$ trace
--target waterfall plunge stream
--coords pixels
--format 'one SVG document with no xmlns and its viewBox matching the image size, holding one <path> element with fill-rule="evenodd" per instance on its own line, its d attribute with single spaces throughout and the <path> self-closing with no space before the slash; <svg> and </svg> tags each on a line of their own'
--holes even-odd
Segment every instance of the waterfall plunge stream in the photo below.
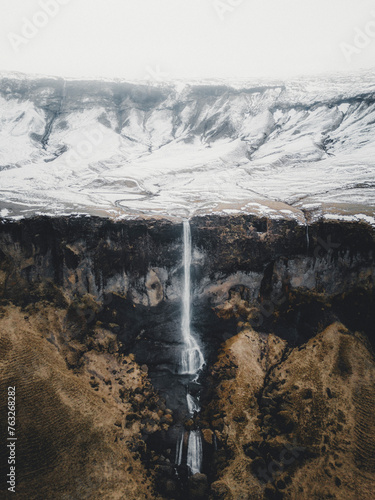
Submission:
<svg viewBox="0 0 375 500">
<path fill-rule="evenodd" d="M 196 375 L 202 367 L 204 363 L 204 358 L 196 340 L 191 332 L 191 262 L 192 258 L 191 239 L 190 225 L 188 221 L 184 221 L 183 224 L 184 236 L 183 240 L 184 244 L 184 257 L 183 261 L 184 269 L 183 309 L 182 314 L 182 321 L 181 326 L 184 345 L 182 353 L 181 366 L 181 374 L 192 375 Z"/>
<path fill-rule="evenodd" d="M 201 350 L 194 336 L 191 331 L 191 271 L 192 249 L 190 225 L 188 221 L 183 221 L 183 251 L 184 283 L 182 301 L 183 302 L 181 327 L 182 333 L 183 344 L 181 356 L 181 365 L 180 374 L 193 376 L 192 381 L 196 381 L 200 370 L 203 366 L 205 361 Z M 200 472 L 202 464 L 203 454 L 201 431 L 197 430 L 191 430 L 188 437 L 187 454 L 187 464 L 192 474 Z M 200 411 L 199 400 L 189 393 L 187 395 L 187 405 L 191 417 L 195 413 Z M 181 439 L 177 445 L 176 456 L 176 464 L 181 466 L 183 453 L 184 436 L 185 432 L 183 431 Z"/>
</svg>

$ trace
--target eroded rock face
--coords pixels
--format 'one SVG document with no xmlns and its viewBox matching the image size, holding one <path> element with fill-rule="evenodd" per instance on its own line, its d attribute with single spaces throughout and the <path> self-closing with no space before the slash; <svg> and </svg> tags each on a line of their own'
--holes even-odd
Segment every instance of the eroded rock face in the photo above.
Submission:
<svg viewBox="0 0 375 500">
<path fill-rule="evenodd" d="M 0 290 L 4 319 L 1 338 L 5 346 L 15 345 L 8 327 L 23 324 L 17 339 L 18 352 L 31 343 L 37 362 L 31 366 L 29 376 L 31 392 L 42 373 L 62 372 L 77 393 L 84 387 L 82 412 L 75 417 L 61 409 L 60 428 L 67 429 L 99 405 L 98 421 L 114 408 L 115 452 L 130 458 L 133 477 L 147 478 L 145 491 L 137 480 L 128 494 L 168 498 L 369 498 L 374 477 L 372 454 L 373 445 L 372 400 L 374 363 L 372 354 L 374 311 L 374 235 L 370 225 L 319 221 L 307 228 L 292 221 L 274 221 L 252 216 L 211 217 L 192 219 L 192 328 L 202 345 L 207 363 L 197 387 L 190 387 L 191 393 L 201 391 L 202 413 L 191 418 L 186 409 L 186 382 L 176 375 L 181 351 L 181 302 L 183 271 L 182 224 L 164 220 L 132 220 L 119 222 L 89 217 L 48 219 L 43 217 L 17 222 L 4 222 L 0 227 Z M 176 445 L 184 425 L 186 431 L 199 427 L 202 431 L 204 452 L 203 475 L 190 479 L 185 466 L 174 469 Z M 88 450 L 96 438 L 101 444 L 95 455 L 97 463 L 107 462 L 106 442 L 112 431 L 96 434 L 86 423 Z M 87 488 L 91 498 L 103 498 L 112 480 L 109 476 Z M 18 373 L 11 350 L 3 349 L 3 369 L 10 377 Z M 63 383 L 50 388 L 63 405 L 75 406 Z M 94 467 L 89 460 L 80 473 L 90 478 Z M 31 418 L 27 410 L 24 418 L 25 440 Z M 74 453 L 65 460 L 73 466 L 77 457 Z M 56 460 L 51 477 L 60 470 Z M 32 321 L 32 328 L 24 328 L 23 322 Z M 16 375 L 22 391 L 24 386 L 21 376 Z M 43 437 L 42 429 L 32 447 Z M 120 475 L 119 485 L 128 478 Z M 49 446 L 54 454 L 58 444 Z M 156 481 L 159 493 L 152 491 Z"/>
<path fill-rule="evenodd" d="M 279 336 L 295 343 L 303 342 L 310 335 L 317 333 L 319 320 L 327 325 L 336 315 L 345 316 L 345 322 L 355 317 L 361 322 L 361 327 L 373 341 L 373 331 L 366 308 L 359 306 L 360 302 L 373 303 L 373 284 L 375 276 L 373 263 L 374 247 L 374 237 L 372 229 L 364 224 L 316 223 L 308 227 L 309 238 L 306 237 L 306 228 L 290 221 L 271 221 L 243 216 L 230 218 L 212 217 L 194 219 L 193 236 L 199 257 L 195 268 L 196 276 L 196 299 L 195 310 L 199 310 L 199 303 L 207 303 L 220 317 L 228 319 L 233 316 L 257 329 L 267 332 L 276 331 Z M 287 312 L 290 301 L 299 303 L 298 312 L 294 307 L 294 313 L 287 318 L 281 317 Z M 327 302 L 331 303 L 332 314 L 326 309 Z M 352 303 L 347 299 L 352 293 Z M 358 315 L 358 306 L 362 311 Z"/>
</svg>

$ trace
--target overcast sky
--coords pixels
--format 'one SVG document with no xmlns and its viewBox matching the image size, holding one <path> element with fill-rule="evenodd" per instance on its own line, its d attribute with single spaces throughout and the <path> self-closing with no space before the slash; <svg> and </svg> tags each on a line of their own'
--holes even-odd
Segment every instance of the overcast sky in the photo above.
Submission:
<svg viewBox="0 0 375 500">
<path fill-rule="evenodd" d="M 331 71 L 354 71 L 375 66 L 375 1 L 357 0 L 0 0 L 0 70 L 78 77 L 116 77 L 128 79 L 162 79 L 284 77 Z"/>
</svg>

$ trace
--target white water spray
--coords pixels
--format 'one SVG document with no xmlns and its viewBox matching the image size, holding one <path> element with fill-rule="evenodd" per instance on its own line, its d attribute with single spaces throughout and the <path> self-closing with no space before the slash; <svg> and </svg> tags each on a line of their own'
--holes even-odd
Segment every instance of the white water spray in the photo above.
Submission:
<svg viewBox="0 0 375 500">
<path fill-rule="evenodd" d="M 192 258 L 190 225 L 188 221 L 183 221 L 184 247 L 184 256 L 183 260 L 184 270 L 183 308 L 182 317 L 182 334 L 184 345 L 181 358 L 181 374 L 192 375 L 196 375 L 202 367 L 204 363 L 204 358 L 197 342 L 191 332 L 191 262 Z"/>
<path fill-rule="evenodd" d="M 199 473 L 201 470 L 203 454 L 201 434 L 199 430 L 194 430 L 190 432 L 188 441 L 187 464 L 193 474 Z"/>
<path fill-rule="evenodd" d="M 307 252 L 309 249 L 309 245 L 310 241 L 309 236 L 309 228 L 307 222 L 306 225 L 306 236 Z"/>
<path fill-rule="evenodd" d="M 179 466 L 182 464 L 183 446 L 184 444 L 184 438 L 185 432 L 183 431 L 180 439 L 177 444 L 176 451 L 175 463 Z"/>
<path fill-rule="evenodd" d="M 187 399 L 188 409 L 191 416 L 194 416 L 194 413 L 200 411 L 200 407 L 198 402 L 196 398 L 194 398 L 191 394 L 187 394 Z"/>
</svg>

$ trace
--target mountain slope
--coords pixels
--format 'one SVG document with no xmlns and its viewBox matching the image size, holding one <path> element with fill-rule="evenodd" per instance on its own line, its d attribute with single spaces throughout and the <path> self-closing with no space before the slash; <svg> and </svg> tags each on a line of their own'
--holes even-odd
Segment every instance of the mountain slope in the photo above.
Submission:
<svg viewBox="0 0 375 500">
<path fill-rule="evenodd" d="M 180 216 L 229 210 L 262 213 L 280 217 L 293 216 L 305 220 L 301 210 L 327 214 L 357 216 L 371 220 L 375 203 L 375 178 L 374 174 L 375 90 L 372 74 L 359 77 L 318 80 L 301 80 L 289 83 L 245 84 L 193 84 L 147 85 L 120 82 L 64 80 L 56 78 L 37 78 L 13 75 L 0 77 L 0 207 L 2 216 L 15 216 L 39 213 L 91 213 L 118 216 L 133 214 L 155 214 Z"/>
</svg>

